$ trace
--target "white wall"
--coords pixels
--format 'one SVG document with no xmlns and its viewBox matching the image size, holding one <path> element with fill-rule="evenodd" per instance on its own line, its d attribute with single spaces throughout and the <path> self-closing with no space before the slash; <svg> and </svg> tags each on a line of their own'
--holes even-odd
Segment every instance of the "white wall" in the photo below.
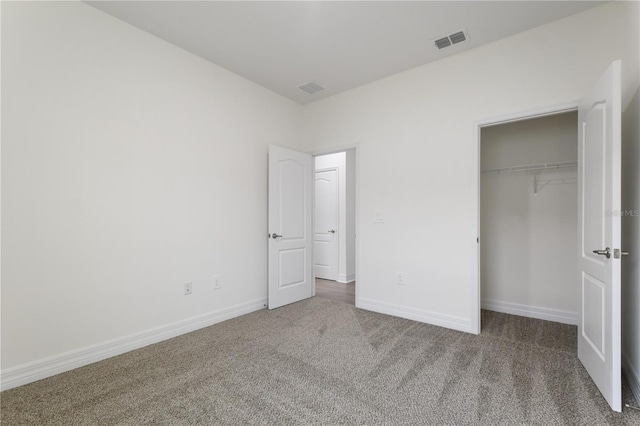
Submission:
<svg viewBox="0 0 640 426">
<path fill-rule="evenodd" d="M 622 104 L 623 111 L 625 111 L 635 94 L 640 84 L 640 0 L 633 0 L 624 3 L 625 8 L 626 22 L 624 22 L 624 39 L 623 43 L 624 49 L 623 57 L 627 60 L 623 65 Z"/>
<path fill-rule="evenodd" d="M 622 124 L 622 211 L 625 212 L 622 217 L 622 249 L 628 251 L 630 255 L 622 259 L 622 325 L 623 369 L 637 401 L 640 401 L 640 166 L 640 90 L 637 90 L 623 115 Z"/>
<path fill-rule="evenodd" d="M 356 153 L 354 149 L 346 150 L 346 255 L 346 282 L 352 282 L 356 277 L 356 175 Z"/>
<path fill-rule="evenodd" d="M 2 325 L 2 375 L 4 388 L 133 348 L 144 339 L 146 343 L 262 307 L 267 297 L 267 192 L 266 188 L 268 144 L 299 147 L 301 106 L 80 2 L 2 2 Z M 212 291 L 212 275 L 222 275 L 222 289 Z M 183 296 L 183 283 L 193 282 L 193 295 Z"/>
<path fill-rule="evenodd" d="M 347 165 L 348 161 L 353 166 L 355 165 L 353 153 L 348 156 L 346 151 L 337 153 L 315 156 L 315 169 L 320 170 L 334 167 L 337 169 L 338 183 L 338 261 L 338 274 L 337 281 L 343 283 L 352 282 L 355 278 L 354 242 L 355 234 L 353 220 L 355 214 L 354 209 L 355 203 L 353 197 L 348 197 L 354 188 L 353 175 L 353 170 Z"/>
<path fill-rule="evenodd" d="M 629 71 L 638 43 L 626 39 L 627 14 L 632 6 L 623 2 L 610 4 L 402 73 L 308 105 L 304 109 L 304 141 L 314 150 L 359 142 L 359 191 L 358 278 L 359 294 L 356 306 L 468 331 L 476 331 L 478 326 L 474 293 L 477 289 L 477 158 L 475 154 L 474 123 L 494 117 L 535 110 L 548 106 L 578 102 L 614 59 L 624 59 L 625 88 L 631 87 Z M 374 224 L 375 211 L 385 211 L 385 224 Z M 398 271 L 405 272 L 405 285 L 396 285 Z M 630 98 L 626 90 L 622 99 Z"/>
<path fill-rule="evenodd" d="M 577 245 L 577 168 L 572 168 L 506 173 L 486 172 L 481 174 L 481 292 L 483 308 L 513 314 L 573 324 L 577 324 L 578 299 L 577 257 L 575 253 Z M 515 166 L 570 161 L 577 162 L 577 112 L 573 112 L 482 128 L 481 136 L 481 169 L 492 170 Z"/>
</svg>

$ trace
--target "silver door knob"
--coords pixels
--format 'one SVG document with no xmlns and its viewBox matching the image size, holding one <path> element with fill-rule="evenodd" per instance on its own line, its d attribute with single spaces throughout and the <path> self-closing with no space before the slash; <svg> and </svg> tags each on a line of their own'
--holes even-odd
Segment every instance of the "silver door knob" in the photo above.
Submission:
<svg viewBox="0 0 640 426">
<path fill-rule="evenodd" d="M 334 230 L 329 230 L 328 232 L 333 234 L 337 232 Z"/>
<path fill-rule="evenodd" d="M 281 236 L 283 235 L 279 235 L 275 233 L 274 232 L 271 236 L 271 238 L 275 239 L 283 237 Z"/>
<path fill-rule="evenodd" d="M 593 250 L 593 253 L 606 256 L 606 258 L 610 258 L 611 256 L 611 251 L 609 247 L 605 247 L 607 248 L 604 250 Z"/>
</svg>

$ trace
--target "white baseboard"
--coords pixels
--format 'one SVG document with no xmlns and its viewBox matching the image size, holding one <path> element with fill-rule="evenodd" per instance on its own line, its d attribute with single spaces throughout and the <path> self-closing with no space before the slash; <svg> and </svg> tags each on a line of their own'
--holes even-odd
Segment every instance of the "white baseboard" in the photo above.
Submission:
<svg viewBox="0 0 640 426">
<path fill-rule="evenodd" d="M 623 373 L 632 392 L 636 401 L 636 403 L 640 404 L 640 376 L 627 356 L 623 351 L 622 356 L 622 367 Z"/>
<path fill-rule="evenodd" d="M 365 298 L 360 298 L 356 302 L 356 307 L 367 310 L 399 317 L 465 332 L 472 333 L 471 326 L 471 320 L 466 318 L 435 312 L 417 309 L 401 305 L 397 305 Z"/>
<path fill-rule="evenodd" d="M 339 274 L 337 280 L 337 282 L 344 283 L 349 283 L 355 281 L 355 274 Z"/>
<path fill-rule="evenodd" d="M 570 311 L 546 308 L 499 301 L 486 299 L 482 299 L 481 305 L 483 309 L 504 313 L 556 322 L 573 325 L 578 325 L 578 313 Z"/>
<path fill-rule="evenodd" d="M 137 349 L 221 322 L 233 318 L 266 308 L 267 298 L 261 298 L 248 302 L 158 327 L 64 353 L 5 369 L 0 372 L 0 390 L 6 390 L 52 376 L 102 360 L 133 350 Z"/>
</svg>

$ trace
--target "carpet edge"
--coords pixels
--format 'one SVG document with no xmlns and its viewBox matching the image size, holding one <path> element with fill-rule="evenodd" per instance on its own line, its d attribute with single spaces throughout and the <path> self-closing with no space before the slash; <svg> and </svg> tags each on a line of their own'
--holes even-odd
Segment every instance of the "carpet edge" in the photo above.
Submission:
<svg viewBox="0 0 640 426">
<path fill-rule="evenodd" d="M 571 325 L 578 325 L 578 313 L 573 311 L 569 311 L 557 309 L 545 308 L 532 305 L 527 305 L 482 298 L 481 303 L 482 309 L 514 315 L 528 317 Z"/>
<path fill-rule="evenodd" d="M 172 338 L 237 317 L 260 310 L 265 308 L 267 301 L 266 297 L 239 304 L 143 331 L 71 351 L 15 366 L 0 371 L 0 390 L 3 391 L 43 379 L 121 354 Z"/>
<path fill-rule="evenodd" d="M 366 298 L 360 298 L 357 301 L 357 308 L 394 316 L 433 325 L 473 334 L 475 334 L 472 328 L 471 320 L 467 318 L 431 311 L 413 308 L 401 305 L 397 305 Z"/>
</svg>

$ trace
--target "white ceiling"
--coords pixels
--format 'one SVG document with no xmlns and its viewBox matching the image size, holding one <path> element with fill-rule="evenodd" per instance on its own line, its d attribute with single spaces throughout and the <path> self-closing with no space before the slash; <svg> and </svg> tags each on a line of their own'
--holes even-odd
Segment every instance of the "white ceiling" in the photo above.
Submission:
<svg viewBox="0 0 640 426">
<path fill-rule="evenodd" d="M 390 1 L 321 2 L 311 1 L 289 2 L 254 1 L 89 1 L 91 5 L 299 103 L 305 104 L 414 67 L 434 61 L 585 10 L 603 2 L 585 1 Z M 431 43 L 435 39 L 461 29 L 468 30 L 469 40 L 440 51 Z M 319 82 L 327 89 L 312 96 L 297 87 L 311 80 Z"/>
</svg>

